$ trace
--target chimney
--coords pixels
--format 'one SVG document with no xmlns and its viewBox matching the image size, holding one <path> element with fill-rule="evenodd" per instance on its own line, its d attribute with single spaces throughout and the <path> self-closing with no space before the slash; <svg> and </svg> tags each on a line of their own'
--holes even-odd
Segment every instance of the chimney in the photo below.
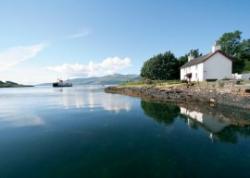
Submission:
<svg viewBox="0 0 250 178">
<path fill-rule="evenodd" d="M 188 57 L 188 62 L 194 59 L 194 57 L 191 53 Z"/>
<path fill-rule="evenodd" d="M 221 50 L 221 46 L 216 42 L 214 46 L 213 44 L 212 50 L 212 54 L 213 53 L 217 51 Z"/>
</svg>

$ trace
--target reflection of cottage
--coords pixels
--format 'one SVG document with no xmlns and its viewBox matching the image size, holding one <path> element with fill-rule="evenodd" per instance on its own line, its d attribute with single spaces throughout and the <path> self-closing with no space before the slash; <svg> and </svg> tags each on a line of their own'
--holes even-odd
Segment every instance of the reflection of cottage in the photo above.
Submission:
<svg viewBox="0 0 250 178">
<path fill-rule="evenodd" d="M 200 112 L 195 111 L 191 111 L 185 108 L 181 107 L 180 110 L 181 114 L 185 115 L 191 118 L 189 119 L 188 120 L 188 124 L 192 124 L 192 122 L 197 122 L 201 124 L 204 128 L 210 132 L 214 133 L 218 133 L 224 129 L 226 127 L 230 125 L 230 123 L 224 122 L 219 121 L 221 120 L 216 119 L 212 116 L 204 114 Z"/>
<path fill-rule="evenodd" d="M 186 80 L 197 81 L 214 80 L 228 78 L 232 76 L 232 60 L 221 51 L 219 46 L 215 45 L 212 49 L 212 52 L 211 52 L 206 55 L 196 58 L 191 57 L 193 56 L 189 56 L 188 62 L 181 67 L 181 80 Z"/>
</svg>

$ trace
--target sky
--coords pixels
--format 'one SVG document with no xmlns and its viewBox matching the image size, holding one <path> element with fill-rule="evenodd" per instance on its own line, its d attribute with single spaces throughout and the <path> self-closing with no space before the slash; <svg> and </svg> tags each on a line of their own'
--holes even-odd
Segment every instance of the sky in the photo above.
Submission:
<svg viewBox="0 0 250 178">
<path fill-rule="evenodd" d="M 0 0 L 0 80 L 9 80 L 27 84 L 33 84 L 56 81 L 59 77 L 63 79 L 80 77 L 101 76 L 117 73 L 126 74 L 139 74 L 144 61 L 156 54 L 171 50 L 177 57 L 185 54 L 191 49 L 199 48 L 202 53 L 208 53 L 215 42 L 223 33 L 238 30 L 243 31 L 243 38 L 250 38 L 250 15 L 249 11 L 250 1 L 246 0 L 176 0 L 102 0 Z"/>
</svg>

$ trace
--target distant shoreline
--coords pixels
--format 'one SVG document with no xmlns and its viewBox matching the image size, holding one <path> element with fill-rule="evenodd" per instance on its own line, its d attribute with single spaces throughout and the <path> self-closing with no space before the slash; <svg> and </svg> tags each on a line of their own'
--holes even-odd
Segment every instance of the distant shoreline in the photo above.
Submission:
<svg viewBox="0 0 250 178">
<path fill-rule="evenodd" d="M 33 87 L 35 87 L 31 85 L 27 85 L 19 84 L 14 82 L 8 81 L 4 82 L 0 81 L 0 88 L 22 88 Z"/>
<path fill-rule="evenodd" d="M 0 88 L 31 88 L 35 86 L 25 85 L 21 85 L 19 86 L 0 86 Z"/>
</svg>

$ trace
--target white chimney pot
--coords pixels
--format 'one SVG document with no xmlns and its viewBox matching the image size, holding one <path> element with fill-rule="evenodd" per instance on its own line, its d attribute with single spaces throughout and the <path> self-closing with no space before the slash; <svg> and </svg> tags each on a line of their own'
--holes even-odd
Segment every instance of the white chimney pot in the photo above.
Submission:
<svg viewBox="0 0 250 178">
<path fill-rule="evenodd" d="M 188 62 L 194 59 L 194 56 L 193 55 L 189 55 L 188 58 Z"/>
<path fill-rule="evenodd" d="M 212 47 L 212 51 L 213 53 L 217 51 L 221 50 L 221 46 L 217 44 L 216 44 Z"/>
</svg>

